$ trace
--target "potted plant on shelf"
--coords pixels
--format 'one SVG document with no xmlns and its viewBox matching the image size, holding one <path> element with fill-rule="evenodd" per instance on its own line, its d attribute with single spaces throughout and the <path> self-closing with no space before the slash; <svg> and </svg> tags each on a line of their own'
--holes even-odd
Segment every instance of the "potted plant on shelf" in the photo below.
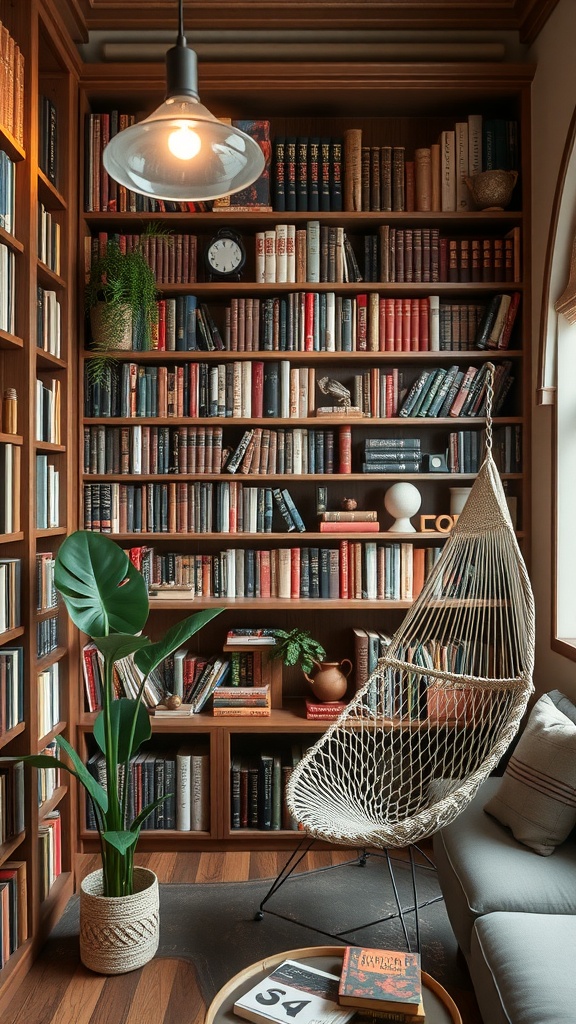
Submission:
<svg viewBox="0 0 576 1024">
<path fill-rule="evenodd" d="M 273 659 L 281 659 L 287 667 L 299 665 L 316 698 L 321 701 L 337 701 L 346 693 L 348 676 L 352 668 L 352 663 L 346 658 L 341 663 L 324 661 L 326 654 L 324 647 L 317 641 L 312 638 L 308 630 L 295 628 L 289 631 L 278 629 L 272 630 L 276 643 L 272 653 Z M 315 666 L 317 670 L 313 678 L 308 675 Z M 345 665 L 350 666 L 344 671 Z"/>
<path fill-rule="evenodd" d="M 158 322 L 157 293 L 154 273 L 146 260 L 143 243 L 146 235 L 157 237 L 161 232 L 144 232 L 139 242 L 131 251 L 123 251 L 117 239 L 111 237 L 107 241 L 105 251 L 98 255 L 91 264 L 89 276 L 85 291 L 85 306 L 90 316 L 92 340 L 92 349 L 98 354 L 89 361 L 90 378 L 102 381 L 105 377 L 115 350 L 150 349 L 154 330 Z"/>
<path fill-rule="evenodd" d="M 76 751 L 63 736 L 56 737 L 57 745 L 70 761 L 59 763 L 83 785 L 93 806 L 100 842 L 102 868 L 88 876 L 81 884 L 80 907 L 80 955 L 85 966 L 104 974 L 123 973 L 143 965 L 155 954 L 158 944 L 158 885 L 156 875 L 148 869 L 134 866 L 134 855 L 142 825 L 150 813 L 167 797 L 153 801 L 131 820 L 129 796 L 132 758 L 152 733 L 149 714 L 142 701 L 146 678 L 161 662 L 223 610 L 219 608 L 202 610 L 176 624 L 157 643 L 142 634 L 150 609 L 145 581 L 121 548 L 107 536 L 79 530 L 68 537 L 61 546 L 55 564 L 55 584 L 75 625 L 93 639 L 103 658 L 103 687 L 102 710 L 94 721 L 93 736 L 105 760 L 105 786 L 95 780 Z M 142 677 L 136 699 L 115 699 L 113 683 L 114 662 L 131 655 Z M 30 755 L 22 759 L 37 768 L 54 768 L 53 758 L 45 755 Z"/>
</svg>

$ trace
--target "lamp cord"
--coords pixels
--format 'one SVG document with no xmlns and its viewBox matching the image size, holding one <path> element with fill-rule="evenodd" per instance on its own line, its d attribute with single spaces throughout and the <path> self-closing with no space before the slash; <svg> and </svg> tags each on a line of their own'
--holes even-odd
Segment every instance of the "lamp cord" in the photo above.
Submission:
<svg viewBox="0 0 576 1024">
<path fill-rule="evenodd" d="M 184 33 L 184 21 L 183 4 L 183 0 L 178 0 L 178 15 L 179 19 L 178 24 L 178 33 L 177 46 L 187 46 L 186 39 Z"/>
</svg>

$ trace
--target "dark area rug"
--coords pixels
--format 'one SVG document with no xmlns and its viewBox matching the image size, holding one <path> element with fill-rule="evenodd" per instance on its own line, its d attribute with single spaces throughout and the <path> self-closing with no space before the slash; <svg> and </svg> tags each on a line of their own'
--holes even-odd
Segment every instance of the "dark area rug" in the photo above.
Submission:
<svg viewBox="0 0 576 1024">
<path fill-rule="evenodd" d="M 385 948 L 406 948 L 402 930 L 397 918 L 366 927 L 359 926 L 395 914 L 396 906 L 386 859 L 371 856 L 363 868 L 356 862 L 291 877 L 269 901 L 263 921 L 255 921 L 254 916 L 269 888 L 271 881 L 207 884 L 165 884 L 160 886 L 161 916 L 160 956 L 190 958 L 196 968 L 203 995 L 207 1005 L 226 981 L 243 968 L 270 954 L 308 946 L 344 944 L 318 933 L 315 928 L 334 933 L 346 931 L 346 939 L 352 943 Z M 466 971 L 457 955 L 457 947 L 442 901 L 433 902 L 440 894 L 435 871 L 427 865 L 416 868 L 419 903 L 430 902 L 420 912 L 422 967 L 448 989 L 458 1003 L 462 994 L 468 1002 L 471 985 Z M 63 956 L 71 956 L 78 931 L 78 900 L 74 897 L 47 943 L 57 955 L 58 945 Z M 409 864 L 394 859 L 395 876 L 401 904 L 405 909 L 413 906 L 412 882 Z M 409 934 L 414 940 L 413 914 L 408 914 Z"/>
</svg>

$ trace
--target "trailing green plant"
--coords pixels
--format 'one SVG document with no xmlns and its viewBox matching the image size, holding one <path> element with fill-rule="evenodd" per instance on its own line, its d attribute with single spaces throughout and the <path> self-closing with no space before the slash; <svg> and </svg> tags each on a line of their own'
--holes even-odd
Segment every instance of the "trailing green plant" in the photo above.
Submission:
<svg viewBox="0 0 576 1024">
<path fill-rule="evenodd" d="M 272 650 L 272 658 L 281 659 L 286 666 L 293 666 L 299 664 L 304 673 L 310 672 L 315 662 L 321 662 L 326 656 L 326 651 L 320 643 L 314 640 L 308 630 L 296 628 L 289 631 L 274 628 L 273 632 L 276 642 L 275 646 Z"/>
<path fill-rule="evenodd" d="M 136 246 L 130 251 L 123 252 L 117 239 L 113 237 L 107 240 L 106 250 L 93 261 L 85 291 L 85 306 L 88 312 L 100 305 L 101 329 L 91 346 L 98 354 L 88 361 L 88 370 L 91 380 L 106 383 L 114 364 L 113 351 L 120 348 L 126 330 L 130 329 L 139 339 L 139 346 L 143 351 L 151 348 L 153 334 L 158 321 L 157 293 L 155 276 L 145 257 L 144 242 L 146 237 L 168 237 L 167 233 L 153 228 L 145 231 Z"/>
<path fill-rule="evenodd" d="M 146 582 L 121 548 L 105 535 L 78 530 L 69 536 L 60 547 L 55 564 L 55 584 L 75 625 L 93 640 L 103 657 L 103 686 L 102 709 L 94 723 L 93 736 L 104 756 L 106 784 L 102 785 L 94 779 L 78 754 L 63 736 L 56 737 L 56 743 L 71 763 L 62 760 L 59 764 L 80 782 L 92 803 L 99 835 L 105 896 L 116 897 L 133 894 L 134 855 L 141 828 L 148 815 L 169 796 L 157 798 L 131 820 L 129 797 L 132 759 L 140 747 L 152 734 L 150 717 L 142 701 L 145 683 L 150 673 L 167 657 L 224 609 L 216 608 L 199 611 L 173 626 L 161 640 L 153 643 L 142 632 L 150 612 Z M 137 698 L 115 699 L 113 684 L 114 662 L 131 655 L 142 676 Z M 41 754 L 27 756 L 21 759 L 36 768 L 54 768 L 53 758 Z"/>
</svg>

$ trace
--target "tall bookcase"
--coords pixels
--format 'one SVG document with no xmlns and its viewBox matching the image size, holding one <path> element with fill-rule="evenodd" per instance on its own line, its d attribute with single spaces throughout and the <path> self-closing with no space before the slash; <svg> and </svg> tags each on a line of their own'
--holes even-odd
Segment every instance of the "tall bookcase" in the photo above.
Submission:
<svg viewBox="0 0 576 1024">
<path fill-rule="evenodd" d="M 200 86 L 202 100 L 220 117 L 270 119 L 272 137 L 341 137 L 348 128 L 362 127 L 365 144 L 405 146 L 406 155 L 437 140 L 439 133 L 473 113 L 516 120 L 520 133 L 520 179 L 511 208 L 506 211 L 445 213 L 299 212 L 252 212 L 228 210 L 191 214 L 92 212 L 80 215 L 79 249 L 82 253 L 86 237 L 103 232 L 140 234 L 148 224 L 198 236 L 198 276 L 193 285 L 163 285 L 163 298 L 191 292 L 208 306 L 222 329 L 225 306 L 234 298 L 279 296 L 295 291 L 334 291 L 343 297 L 362 293 L 414 298 L 438 293 L 441 302 L 487 302 L 495 292 L 518 291 L 522 299 L 509 351 L 417 352 L 124 352 L 119 357 L 140 367 L 255 361 L 287 360 L 291 367 L 310 368 L 348 384 L 354 372 L 398 367 L 404 371 L 407 387 L 426 366 L 479 366 L 488 358 L 512 361 L 515 383 L 495 425 L 518 427 L 522 437 L 522 472 L 503 475 L 510 494 L 518 500 L 518 541 L 528 551 L 529 507 L 530 255 L 529 251 L 530 141 L 529 93 L 533 68 L 506 64 L 278 64 L 271 62 L 236 65 L 201 65 Z M 515 228 L 520 239 L 521 278 L 516 283 L 356 284 L 255 284 L 255 235 L 283 222 L 303 228 L 309 220 L 344 228 L 359 252 L 362 238 L 386 223 L 398 229 L 428 226 L 459 237 L 502 237 Z M 447 534 L 435 531 L 403 537 L 386 533 L 390 518 L 382 508 L 386 488 L 407 474 L 379 476 L 360 472 L 362 440 L 368 436 L 420 436 L 424 452 L 444 452 L 450 430 L 482 428 L 479 419 L 445 419 L 352 418 L 352 473 L 335 474 L 268 476 L 265 484 L 288 488 L 306 523 L 307 533 L 274 532 L 265 534 L 179 533 L 118 534 L 116 539 L 125 547 L 150 544 L 159 552 L 213 554 L 225 548 L 339 547 L 340 541 L 411 541 L 417 546 L 442 544 Z M 145 846 L 176 850 L 195 842 L 205 849 L 290 846 L 294 832 L 230 828 L 230 771 L 233 755 L 307 742 L 324 727 L 304 715 L 305 684 L 298 672 L 284 672 L 282 705 L 266 719 L 213 719 L 208 710 L 188 720 L 160 721 L 153 728 L 168 746 L 199 736 L 209 745 L 211 756 L 211 817 L 209 831 L 201 833 L 144 833 Z M 221 604 L 227 611 L 197 638 L 197 651 L 221 650 L 227 628 L 255 626 L 306 627 L 323 642 L 330 659 L 354 658 L 353 628 L 394 631 L 410 602 L 406 600 L 315 598 L 225 598 L 198 596 L 193 600 L 151 598 L 153 629 L 194 608 Z M 163 91 L 163 69 L 157 66 L 92 66 L 84 68 L 81 85 L 81 115 L 118 110 L 137 113 L 154 109 Z M 337 509 L 345 496 L 357 498 L 359 508 L 378 509 L 381 534 L 324 535 L 316 532 L 316 485 L 328 487 L 328 508 Z M 209 282 L 202 271 L 202 251 L 221 226 L 241 234 L 249 256 L 240 282 Z M 234 448 L 249 427 L 333 429 L 337 438 L 344 419 L 311 415 L 300 418 L 185 418 L 180 422 L 194 426 L 222 426 L 224 446 Z M 473 475 L 423 471 L 411 478 L 422 492 L 422 514 L 435 515 L 449 512 L 449 486 L 470 485 Z M 115 477 L 117 483 L 220 482 L 234 478 L 218 472 L 201 476 Z M 176 420 L 84 418 L 84 427 L 143 424 L 173 426 Z M 86 474 L 80 459 L 80 489 L 105 478 Z M 79 730 L 86 738 L 91 728 L 91 716 L 80 713 Z M 82 849 L 93 848 L 93 838 L 81 827 Z M 241 479 L 248 485 L 263 485 L 262 477 L 248 474 Z M 332 403 L 321 399 L 316 389 L 316 405 Z"/>
<path fill-rule="evenodd" d="M 77 707 L 76 668 L 77 644 L 58 605 L 41 610 L 37 574 L 38 555 L 55 552 L 67 532 L 75 527 L 74 482 L 69 473 L 75 467 L 75 429 L 69 414 L 76 364 L 73 330 L 76 302 L 72 273 L 78 202 L 74 173 L 79 61 L 50 5 L 33 2 L 21 5 L 0 2 L 4 44 L 8 34 L 21 52 L 21 123 L 0 126 L 0 149 L 15 165 L 15 220 L 10 230 L 0 229 L 0 241 L 13 254 L 14 314 L 10 330 L 0 330 L 0 392 L 13 388 L 17 395 L 17 435 L 0 434 L 0 443 L 17 446 L 19 467 L 13 475 L 16 530 L 0 535 L 0 559 L 17 558 L 20 572 L 20 609 L 15 627 L 0 634 L 0 655 L 14 648 L 20 648 L 22 721 L 6 729 L 7 693 L 3 680 L 0 756 L 10 757 L 43 751 L 59 733 L 69 735 Z M 76 826 L 75 795 L 64 781 L 52 788 L 50 795 L 40 803 L 37 773 L 26 768 L 24 778 L 23 829 L 0 845 L 0 869 L 16 862 L 27 885 L 21 885 L 18 912 L 18 946 L 0 970 L 0 1001 L 8 999 L 17 979 L 26 970 L 73 893 L 73 855 Z M 51 528 L 38 528 L 37 460 L 40 455 L 59 475 L 59 504 Z M 40 288 L 52 293 L 60 308 L 60 355 L 51 354 L 38 344 L 37 302 Z M 59 442 L 42 441 L 36 413 L 37 381 L 59 392 Z M 38 224 L 41 205 L 60 226 L 60 271 L 51 271 L 40 258 Z M 50 101 L 57 121 L 57 141 L 50 175 L 40 147 L 41 100 Z M 48 866 L 47 841 L 58 827 L 61 832 L 51 858 L 52 884 L 45 879 Z M 55 620 L 51 639 L 39 657 L 38 630 L 50 631 L 47 620 Z M 59 692 L 48 717 L 42 689 Z M 9 42 L 10 67 L 16 67 Z"/>
</svg>

